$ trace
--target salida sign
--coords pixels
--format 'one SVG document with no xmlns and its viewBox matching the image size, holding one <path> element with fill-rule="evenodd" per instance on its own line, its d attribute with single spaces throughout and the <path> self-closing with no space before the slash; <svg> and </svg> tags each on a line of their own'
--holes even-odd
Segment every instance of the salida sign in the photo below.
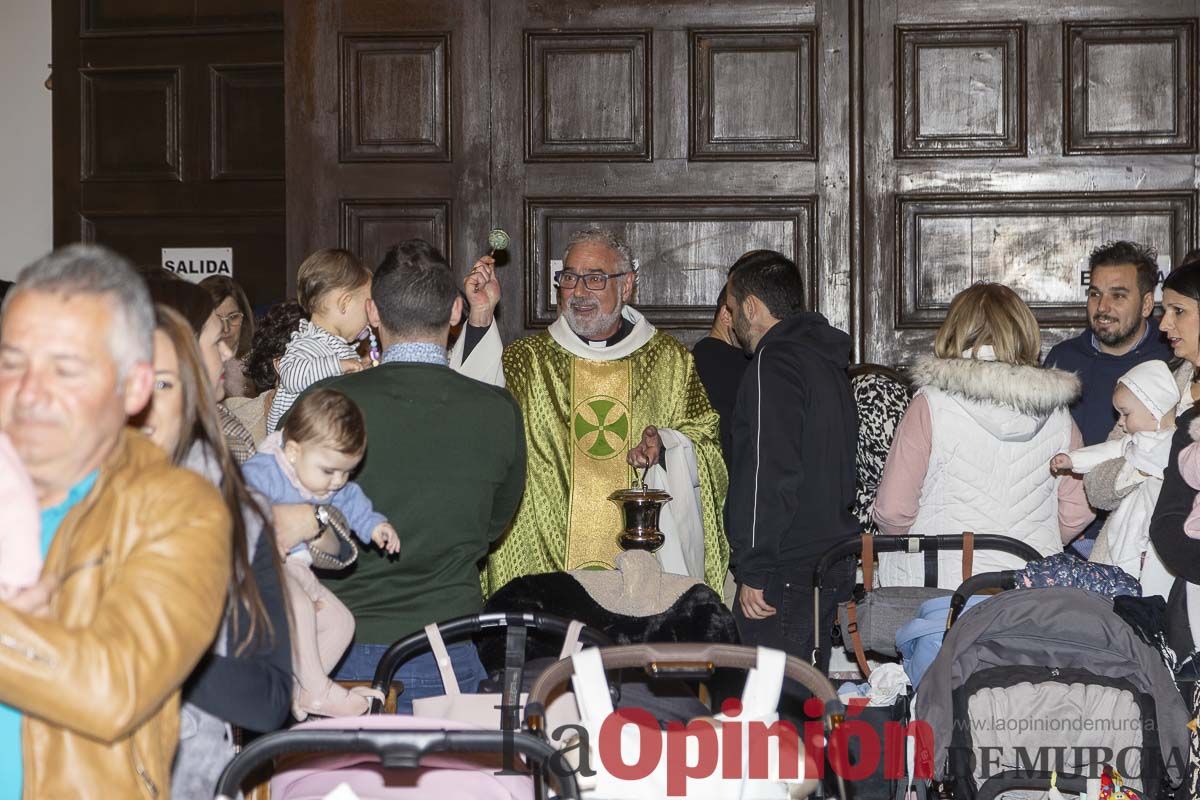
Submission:
<svg viewBox="0 0 1200 800">
<path fill-rule="evenodd" d="M 206 278 L 217 274 L 233 278 L 233 267 L 232 248 L 162 248 L 162 267 L 192 282 L 197 283 Z"/>
</svg>

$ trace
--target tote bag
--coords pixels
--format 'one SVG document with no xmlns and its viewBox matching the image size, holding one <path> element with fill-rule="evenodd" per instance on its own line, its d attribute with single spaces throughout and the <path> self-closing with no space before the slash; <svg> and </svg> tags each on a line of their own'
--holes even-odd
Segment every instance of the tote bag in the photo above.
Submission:
<svg viewBox="0 0 1200 800">
<path fill-rule="evenodd" d="M 417 716 L 446 719 L 475 724 L 492 730 L 517 729 L 519 720 L 503 720 L 505 694 L 509 695 L 508 707 L 515 706 L 517 711 L 524 709 L 528 696 L 527 692 L 517 692 L 506 682 L 506 693 L 461 693 L 451 660 L 437 624 L 429 624 L 424 629 L 434 655 L 446 694 L 413 700 L 413 714 Z M 546 715 L 551 731 L 564 724 L 577 721 L 574 697 L 566 691 L 548 704 Z M 580 649 L 579 637 L 584 624 L 576 620 L 571 620 L 558 659 L 566 658 Z M 519 656 L 523 664 L 524 656 L 522 640 Z"/>
<path fill-rule="evenodd" d="M 734 718 L 721 714 L 689 723 L 714 725 L 717 755 L 713 771 L 706 777 L 687 777 L 682 785 L 669 786 L 667 748 L 686 745 L 685 764 L 698 765 L 700 743 L 696 737 L 676 735 L 674 741 L 669 741 L 670 733 L 627 722 L 620 727 L 619 753 L 609 752 L 600 744 L 602 726 L 614 711 L 602 659 L 598 649 L 592 647 L 574 654 L 572 683 L 582 725 L 589 736 L 589 765 L 595 774 L 589 777 L 576 773 L 584 797 L 590 800 L 663 800 L 671 788 L 682 789 L 689 800 L 779 800 L 804 796 L 816 787 L 815 779 L 805 780 L 802 736 L 795 752 L 780 752 L 779 737 L 771 737 L 765 777 L 750 778 L 751 756 L 749 722 L 758 721 L 768 726 L 779 720 L 777 708 L 784 680 L 786 653 L 760 646 L 757 650 L 757 667 L 749 671 L 742 699 L 742 711 Z M 641 764 L 646 750 L 656 748 L 660 756 L 649 776 L 630 781 L 613 775 L 609 768 L 618 756 L 625 765 Z M 735 739 L 722 725 L 735 721 L 740 723 L 740 744 L 726 753 L 725 742 Z M 723 778 L 726 759 L 740 760 L 739 778 Z M 568 761 L 576 765 L 574 741 L 566 740 Z M 781 759 L 796 760 L 790 773 L 781 769 Z M 755 734 L 756 745 L 762 734 Z"/>
</svg>

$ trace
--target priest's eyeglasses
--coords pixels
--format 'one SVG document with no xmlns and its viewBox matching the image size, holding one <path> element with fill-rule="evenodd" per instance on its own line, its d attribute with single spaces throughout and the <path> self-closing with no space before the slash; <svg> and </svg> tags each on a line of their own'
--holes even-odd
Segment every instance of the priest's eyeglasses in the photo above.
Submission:
<svg viewBox="0 0 1200 800">
<path fill-rule="evenodd" d="M 609 279 L 623 276 L 632 273 L 628 271 L 610 274 L 602 273 L 590 273 L 583 275 L 564 270 L 560 270 L 554 273 L 554 278 L 557 285 L 564 289 L 574 289 L 581 279 L 588 290 L 597 291 L 602 291 L 606 288 Z"/>
</svg>

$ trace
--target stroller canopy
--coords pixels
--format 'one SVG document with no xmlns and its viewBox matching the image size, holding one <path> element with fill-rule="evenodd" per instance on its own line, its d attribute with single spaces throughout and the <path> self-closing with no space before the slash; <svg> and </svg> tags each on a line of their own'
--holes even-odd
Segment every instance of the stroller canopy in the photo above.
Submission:
<svg viewBox="0 0 1200 800">
<path fill-rule="evenodd" d="M 1171 674 L 1157 650 L 1143 642 L 1129 625 L 1113 611 L 1111 599 L 1076 588 L 1040 588 L 1004 592 L 969 610 L 947 634 L 939 654 L 924 675 L 916 697 L 916 717 L 929 723 L 934 737 L 933 766 L 935 774 L 945 775 L 955 727 L 955 695 L 985 670 L 1003 679 L 1003 670 L 1010 670 L 1012 685 L 1028 680 L 1033 668 L 1056 670 L 1065 675 L 1085 673 L 1101 683 L 1125 684 L 1152 700 L 1159 748 L 1166 763 L 1166 778 L 1175 786 L 1182 780 L 1188 752 L 1188 711 Z M 1063 711 L 1027 706 L 1025 713 L 1031 717 Z"/>
</svg>

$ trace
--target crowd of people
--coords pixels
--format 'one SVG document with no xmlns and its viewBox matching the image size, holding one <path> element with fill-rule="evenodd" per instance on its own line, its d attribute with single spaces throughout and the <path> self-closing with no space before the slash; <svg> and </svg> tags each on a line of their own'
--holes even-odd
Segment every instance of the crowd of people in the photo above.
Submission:
<svg viewBox="0 0 1200 800">
<path fill-rule="evenodd" d="M 851 339 L 805 305 L 800 270 L 780 252 L 753 249 L 730 266 L 710 333 L 690 351 L 632 306 L 639 268 L 627 245 L 611 231 L 590 227 L 572 236 L 555 279 L 559 317 L 545 332 L 505 344 L 495 321 L 502 294 L 491 256 L 475 261 L 461 285 L 441 253 L 421 240 L 399 242 L 376 267 L 341 249 L 317 250 L 297 270 L 297 298 L 256 316 L 243 290 L 227 277 L 194 284 L 88 244 L 61 248 L 26 268 L 5 296 L 0 324 L 0 797 L 210 796 L 240 732 L 263 733 L 309 717 L 362 715 L 378 693 L 367 686 L 387 646 L 438 621 L 480 612 L 485 599 L 516 578 L 545 572 L 615 568 L 621 517 L 609 494 L 634 482 L 671 494 L 660 518 L 662 571 L 704 582 L 730 603 L 741 641 L 809 657 L 816 634 L 827 659 L 835 610 L 856 582 L 850 559 L 826 575 L 815 621 L 810 577 L 826 550 L 861 531 L 862 478 L 856 472 L 861 414 L 849 382 Z M 880 535 L 996 533 L 1020 539 L 1044 555 L 1064 551 L 1120 567 L 1168 602 L 1174 649 L 1189 655 L 1200 640 L 1200 388 L 1200 262 L 1181 265 L 1162 284 L 1162 317 L 1154 318 L 1158 268 L 1151 250 L 1117 241 L 1091 253 L 1087 329 L 1042 355 L 1041 329 L 1026 302 L 1003 284 L 973 284 L 954 297 L 930 354 L 911 367 L 914 396 L 897 423 L 869 514 Z M 428 653 L 402 665 L 397 713 L 445 690 L 437 661 Z M 488 675 L 471 641 L 447 647 L 460 690 L 473 693 Z M 891 553 L 879 559 L 882 584 L 921 584 L 922 558 Z M 947 550 L 938 555 L 941 585 L 957 587 L 962 556 Z M 1009 556 L 979 553 L 974 571 L 1012 567 Z"/>
</svg>

